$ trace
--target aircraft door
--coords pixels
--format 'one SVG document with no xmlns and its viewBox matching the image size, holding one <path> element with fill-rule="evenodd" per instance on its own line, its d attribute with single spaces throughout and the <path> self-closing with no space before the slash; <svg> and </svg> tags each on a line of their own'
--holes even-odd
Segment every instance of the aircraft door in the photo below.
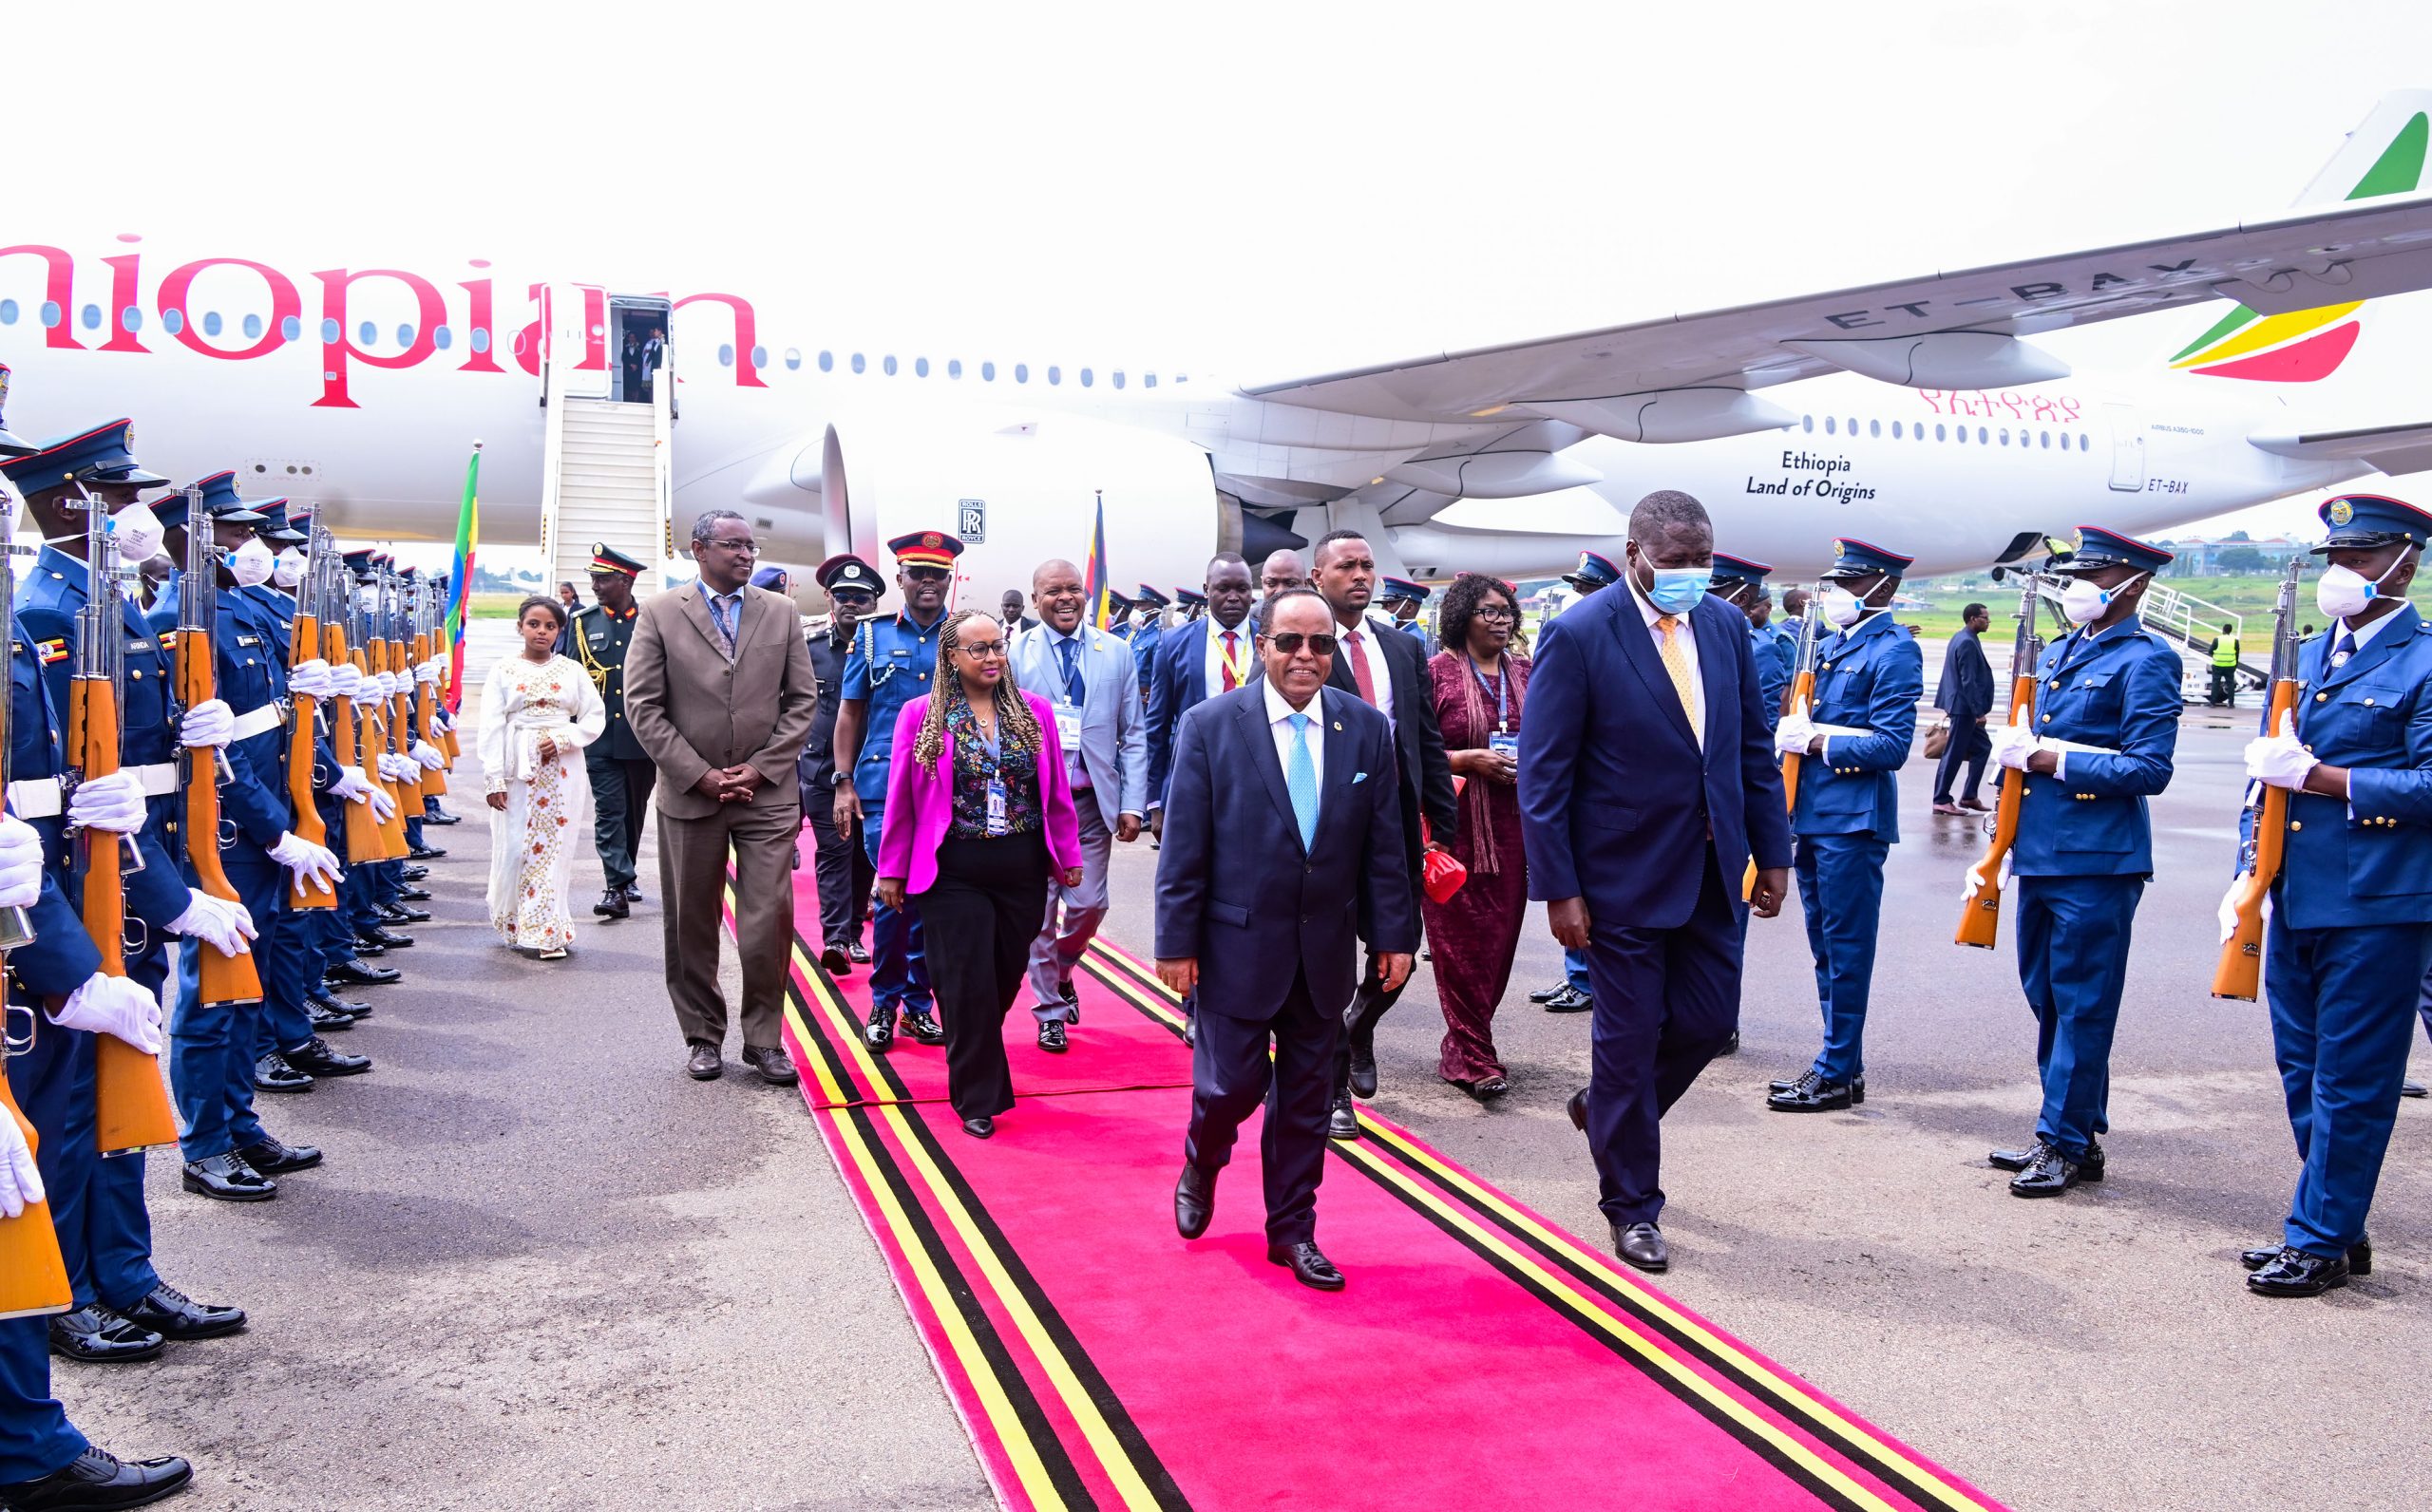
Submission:
<svg viewBox="0 0 2432 1512">
<path fill-rule="evenodd" d="M 607 300 L 603 290 L 574 284 L 552 283 L 544 288 L 544 393 L 573 398 L 613 398 L 615 372 L 608 360 Z"/>
<path fill-rule="evenodd" d="M 2112 463 L 2109 487 L 2115 491 L 2141 492 L 2145 485 L 2145 453 L 2143 433 L 2138 425 L 2134 406 L 2111 401 L 2104 406 L 2112 431 Z"/>
<path fill-rule="evenodd" d="M 674 350 L 672 341 L 672 304 L 664 297 L 612 295 L 608 301 L 607 341 L 612 363 L 614 396 L 629 403 L 652 404 L 663 399 L 674 412 Z"/>
</svg>

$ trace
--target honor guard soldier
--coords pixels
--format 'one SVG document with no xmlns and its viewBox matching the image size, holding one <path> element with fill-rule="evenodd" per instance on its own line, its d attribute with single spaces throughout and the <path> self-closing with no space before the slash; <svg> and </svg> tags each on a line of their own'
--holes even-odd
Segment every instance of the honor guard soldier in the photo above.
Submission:
<svg viewBox="0 0 2432 1512">
<path fill-rule="evenodd" d="M 1387 576 L 1379 578 L 1375 597 L 1378 605 L 1389 616 L 1394 627 L 1427 644 L 1427 632 L 1418 619 L 1431 594 L 1425 586 L 1410 579 Z"/>
<path fill-rule="evenodd" d="M 2432 515 L 2389 497 L 2351 493 L 2326 501 L 2319 513 L 2330 529 L 2315 601 L 2329 624 L 2299 650 L 2293 731 L 2251 742 L 2245 755 L 2250 779 L 2289 790 L 2282 859 L 2265 935 L 2264 980 L 2278 1063 L 2301 1167 L 2280 1244 L 2245 1252 L 2251 1290 L 2270 1296 L 2316 1296 L 2370 1269 L 2366 1221 L 2392 1128 L 2416 1018 L 2417 992 L 2432 961 L 2432 627 L 2406 599 L 2432 529 Z"/>
<path fill-rule="evenodd" d="M 897 560 L 897 582 L 904 606 L 893 616 L 862 621 L 847 657 L 836 726 L 833 820 L 839 832 L 860 824 L 865 857 L 875 869 L 897 718 L 906 703 L 929 692 L 961 543 L 952 533 L 926 531 L 904 534 L 886 542 Z M 945 1032 L 937 1021 L 917 906 L 907 896 L 903 909 L 873 904 L 872 1009 L 864 1039 L 876 1050 L 891 1046 L 900 1013 L 905 1030 L 922 1045 L 943 1045 Z"/>
<path fill-rule="evenodd" d="M 1176 587 L 1174 597 L 1182 615 L 1181 623 L 1186 624 L 1204 618 L 1207 612 L 1207 600 L 1204 593 L 1188 587 Z"/>
<path fill-rule="evenodd" d="M 1922 686 L 1922 654 L 1914 638 L 1893 620 L 1890 607 L 1911 558 L 1855 539 L 1841 539 L 1825 579 L 1823 613 L 1836 631 L 1819 649 L 1814 708 L 1781 716 L 1776 733 L 1776 750 L 1804 759 L 1793 819 L 1797 879 L 1815 971 L 1824 1028 L 1823 1047 L 1808 1071 L 1772 1086 L 1768 1107 L 1794 1113 L 1846 1108 L 1864 1099 L 1862 1040 L 1875 957 L 1885 860 L 1898 837 L 1896 772 L 1910 756 Z"/>
<path fill-rule="evenodd" d="M 1764 627 L 1770 615 L 1770 597 L 1764 581 L 1772 567 L 1717 551 L 1713 556 L 1711 592 L 1739 609 L 1748 619 L 1752 652 L 1768 729 L 1777 728 L 1783 693 L 1792 680 L 1794 666 L 1780 655 L 1779 642 Z"/>
<path fill-rule="evenodd" d="M 822 562 L 812 576 L 828 599 L 830 610 L 826 630 L 809 634 L 808 648 L 819 691 L 818 705 L 801 762 L 804 807 L 814 836 L 814 864 L 822 928 L 822 965 L 833 975 L 848 974 L 853 965 L 871 960 L 861 940 L 876 874 L 858 825 L 839 829 L 832 799 L 837 786 L 834 732 L 841 706 L 846 671 L 860 623 L 871 614 L 884 589 L 877 572 L 856 556 L 842 553 Z"/>
<path fill-rule="evenodd" d="M 638 609 L 633 588 L 645 564 L 604 543 L 595 542 L 589 568 L 595 601 L 570 616 L 559 651 L 580 664 L 600 692 L 608 719 L 602 735 L 584 748 L 584 760 L 595 799 L 595 839 L 604 874 L 605 891 L 591 912 L 604 918 L 624 919 L 640 897 L 636 855 L 656 767 L 625 720 L 623 680 L 625 660 Z"/>
<path fill-rule="evenodd" d="M 1147 696 L 1156 647 L 1163 637 L 1162 615 L 1172 600 L 1167 595 L 1150 585 L 1142 584 L 1137 598 L 1132 600 L 1133 608 L 1150 611 L 1128 639 L 1139 678 L 1144 701 Z"/>
<path fill-rule="evenodd" d="M 2109 1058 L 2124 986 L 2133 917 L 2153 867 L 2148 798 L 2161 793 L 2172 779 L 2182 698 L 2180 655 L 2165 638 L 2144 629 L 2138 613 L 2148 583 L 2173 554 L 2104 528 L 2083 526 L 2078 550 L 2051 569 L 2068 579 L 2060 606 L 2074 631 L 2046 649 L 2038 666 L 2037 718 L 2031 728 L 2004 725 L 1994 736 L 1992 756 L 2024 787 L 2009 864 L 2017 880 L 2015 931 L 2022 984 L 2038 1025 L 2037 1057 L 2043 1099 L 2031 1145 L 1990 1152 L 1993 1166 L 2017 1173 L 2009 1190 L 2021 1198 L 2053 1197 L 2105 1173 L 2098 1135 L 2106 1131 Z"/>
</svg>

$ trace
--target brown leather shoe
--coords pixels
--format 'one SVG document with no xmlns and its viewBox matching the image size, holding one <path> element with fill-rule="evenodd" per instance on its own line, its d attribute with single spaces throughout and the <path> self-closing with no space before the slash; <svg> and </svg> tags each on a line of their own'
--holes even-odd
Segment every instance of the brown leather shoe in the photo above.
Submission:
<svg viewBox="0 0 2432 1512">
<path fill-rule="evenodd" d="M 771 1085 L 786 1086 L 793 1085 L 798 1079 L 798 1074 L 786 1051 L 780 1047 L 747 1047 L 742 1051 L 744 1061 L 766 1082 Z"/>
</svg>

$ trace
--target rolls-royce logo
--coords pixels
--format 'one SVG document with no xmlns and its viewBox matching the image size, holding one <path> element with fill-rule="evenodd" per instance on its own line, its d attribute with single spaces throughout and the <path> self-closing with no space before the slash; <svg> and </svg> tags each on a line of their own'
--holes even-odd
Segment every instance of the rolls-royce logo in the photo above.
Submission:
<svg viewBox="0 0 2432 1512">
<path fill-rule="evenodd" d="M 986 501 L 980 499 L 962 499 L 958 501 L 958 533 L 961 540 L 967 544 L 983 544 L 986 538 Z"/>
</svg>

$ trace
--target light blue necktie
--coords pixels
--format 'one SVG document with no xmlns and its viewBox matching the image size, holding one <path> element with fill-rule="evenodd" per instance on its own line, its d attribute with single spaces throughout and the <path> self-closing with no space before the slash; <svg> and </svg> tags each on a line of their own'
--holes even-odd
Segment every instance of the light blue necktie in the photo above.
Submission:
<svg viewBox="0 0 2432 1512">
<path fill-rule="evenodd" d="M 1313 846 L 1319 810 L 1318 782 L 1313 757 L 1307 743 L 1307 728 L 1311 720 L 1306 714 L 1296 712 L 1287 716 L 1295 733 L 1287 769 L 1287 788 L 1305 851 Z"/>
</svg>

